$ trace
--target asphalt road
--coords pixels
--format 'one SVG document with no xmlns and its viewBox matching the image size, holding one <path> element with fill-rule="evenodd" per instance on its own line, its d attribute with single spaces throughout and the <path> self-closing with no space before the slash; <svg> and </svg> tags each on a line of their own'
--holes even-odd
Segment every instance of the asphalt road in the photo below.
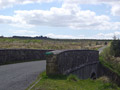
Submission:
<svg viewBox="0 0 120 90">
<path fill-rule="evenodd" d="M 13 64 L 0 66 L 0 90 L 24 90 L 36 79 L 38 75 L 46 69 L 46 61 L 35 61 L 33 62 L 29 62 L 23 63 Z"/>
<path fill-rule="evenodd" d="M 103 50 L 103 49 L 107 47 L 107 45 L 104 46 L 98 49 L 99 53 L 100 54 Z"/>
</svg>

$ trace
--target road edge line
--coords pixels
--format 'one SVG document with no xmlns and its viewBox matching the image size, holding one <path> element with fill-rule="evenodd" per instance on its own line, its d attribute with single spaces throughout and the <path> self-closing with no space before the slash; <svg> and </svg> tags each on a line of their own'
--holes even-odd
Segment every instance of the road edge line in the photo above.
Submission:
<svg viewBox="0 0 120 90">
<path fill-rule="evenodd" d="M 42 79 L 40 78 L 39 80 L 35 82 L 36 83 L 32 85 L 28 90 L 30 90 Z"/>
</svg>

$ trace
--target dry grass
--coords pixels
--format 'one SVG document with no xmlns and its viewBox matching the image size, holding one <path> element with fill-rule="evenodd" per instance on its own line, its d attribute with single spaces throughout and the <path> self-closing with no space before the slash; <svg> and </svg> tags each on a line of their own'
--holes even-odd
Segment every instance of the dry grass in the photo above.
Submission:
<svg viewBox="0 0 120 90">
<path fill-rule="evenodd" d="M 110 79 L 106 76 L 103 76 L 97 79 L 97 80 L 101 81 L 105 83 L 111 83 Z"/>
<path fill-rule="evenodd" d="M 21 39 L 5 38 L 0 38 L 0 48 L 9 48 L 7 49 L 12 48 L 20 48 L 27 49 L 25 48 L 30 49 L 54 49 L 58 50 L 63 49 L 92 49 L 96 50 L 98 48 L 103 46 L 105 42 L 106 41 L 99 41 L 83 40 L 48 40 L 32 39 Z"/>
<path fill-rule="evenodd" d="M 101 58 L 99 59 L 104 65 L 108 67 L 119 75 L 120 75 L 120 57 L 114 57 L 111 53 L 110 47 L 107 47 L 107 49 L 106 47 L 100 55 Z"/>
</svg>

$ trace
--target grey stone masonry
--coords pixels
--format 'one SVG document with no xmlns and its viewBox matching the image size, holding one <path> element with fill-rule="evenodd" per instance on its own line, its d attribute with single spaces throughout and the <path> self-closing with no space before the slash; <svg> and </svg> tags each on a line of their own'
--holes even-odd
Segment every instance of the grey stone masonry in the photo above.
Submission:
<svg viewBox="0 0 120 90">
<path fill-rule="evenodd" d="M 19 62 L 23 62 L 37 60 L 45 60 L 46 59 L 45 54 L 46 52 L 51 51 L 53 50 L 47 50 L 33 49 L 0 49 L 0 65 L 11 63 Z"/>
<path fill-rule="evenodd" d="M 54 74 L 52 75 L 59 74 L 66 74 L 75 73 L 73 72 L 77 73 L 74 71 L 78 71 L 82 68 L 86 66 L 89 68 L 89 67 L 94 69 L 94 64 L 100 63 L 99 62 L 98 58 L 99 56 L 99 52 L 94 50 L 58 50 L 54 51 L 48 52 L 50 53 L 46 55 L 47 57 L 46 56 L 47 61 L 45 62 L 47 62 L 46 67 L 46 71 L 47 75 L 49 75 Z M 94 70 L 97 70 L 96 64 L 95 67 L 96 69 Z M 91 74 L 92 70 L 91 71 L 89 74 Z M 90 72 L 88 71 L 86 70 L 86 72 Z M 87 78 L 89 77 L 84 77 Z M 92 64 L 92 67 L 91 66 Z"/>
<path fill-rule="evenodd" d="M 115 72 L 103 65 L 99 62 L 99 52 L 94 50 L 58 50 L 49 52 L 46 53 L 47 58 L 45 59 L 47 59 L 46 70 L 47 75 L 56 75 L 60 74 L 65 75 L 73 74 L 77 76 L 77 77 L 81 79 L 85 79 L 90 78 L 95 79 L 102 76 L 106 76 L 110 78 L 111 81 L 115 83 L 119 86 L 120 86 L 120 75 L 119 75 Z"/>
</svg>

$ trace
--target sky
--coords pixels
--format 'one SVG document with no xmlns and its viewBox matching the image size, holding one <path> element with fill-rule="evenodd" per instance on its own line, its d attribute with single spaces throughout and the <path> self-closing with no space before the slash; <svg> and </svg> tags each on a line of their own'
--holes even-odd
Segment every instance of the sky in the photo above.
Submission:
<svg viewBox="0 0 120 90">
<path fill-rule="evenodd" d="M 0 35 L 8 37 L 13 36 L 42 36 L 40 35 L 46 36 L 51 38 L 68 39 L 112 39 L 114 35 L 120 38 L 120 0 L 0 0 Z"/>
</svg>

